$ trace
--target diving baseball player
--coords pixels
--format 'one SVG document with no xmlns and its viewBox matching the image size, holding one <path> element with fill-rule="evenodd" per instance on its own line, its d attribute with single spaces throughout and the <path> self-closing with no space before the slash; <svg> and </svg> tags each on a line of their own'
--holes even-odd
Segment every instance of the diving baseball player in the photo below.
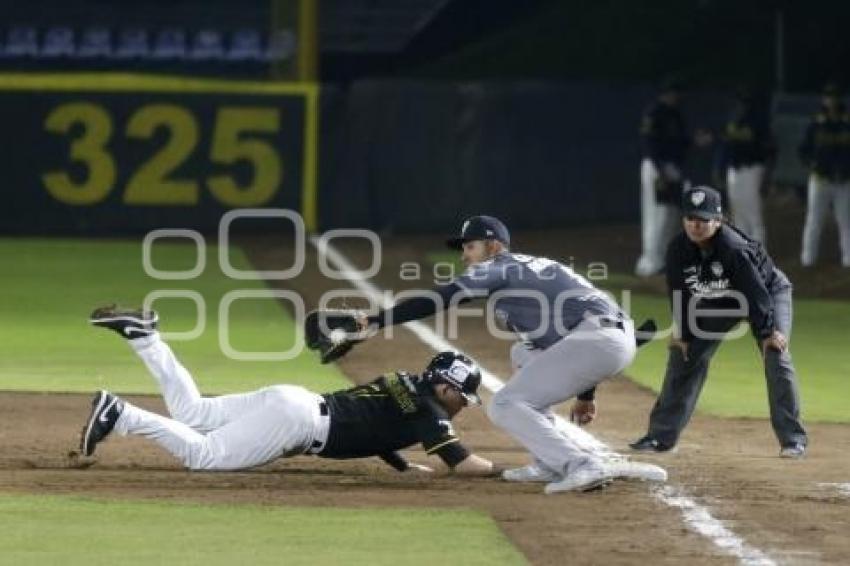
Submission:
<svg viewBox="0 0 850 566">
<path fill-rule="evenodd" d="M 511 253 L 509 231 L 498 219 L 488 216 L 474 216 L 464 222 L 459 236 L 447 241 L 450 247 L 461 251 L 467 271 L 450 283 L 433 289 L 441 300 L 435 301 L 432 296 L 411 298 L 362 320 L 363 327 L 378 328 L 424 318 L 467 299 L 486 298 L 502 325 L 517 334 L 519 341 L 511 348 L 511 360 L 515 373 L 505 387 L 496 393 L 487 411 L 491 421 L 506 431 L 533 454 L 534 462 L 522 468 L 506 470 L 503 475 L 504 480 L 546 482 L 546 493 L 574 490 L 584 491 L 606 484 L 614 477 L 630 474 L 615 469 L 556 428 L 551 408 L 555 405 L 581 395 L 573 409 L 577 421 L 587 422 L 594 416 L 593 389 L 601 381 L 620 372 L 630 364 L 636 352 L 635 331 L 632 321 L 613 301 L 568 267 L 547 258 Z M 666 479 L 666 473 L 655 466 L 651 476 L 629 476 L 660 480 Z"/>
<path fill-rule="evenodd" d="M 401 372 L 388 373 L 363 386 L 321 395 L 296 386 L 278 385 L 247 393 L 202 398 L 191 376 L 156 332 L 158 318 L 155 312 L 121 311 L 109 306 L 92 312 L 90 323 L 116 331 L 126 339 L 158 383 L 171 417 L 167 418 L 135 406 L 104 390 L 95 395 L 91 414 L 81 434 L 81 452 L 88 457 L 113 430 L 122 435 L 140 435 L 156 442 L 191 470 L 236 470 L 257 466 L 282 457 L 310 454 L 323 458 L 342 459 L 378 456 L 399 471 L 432 472 L 428 467 L 408 462 L 397 451 L 421 442 L 427 453 L 437 455 L 457 474 L 485 476 L 498 473 L 491 462 L 471 453 L 460 443 L 450 421 L 467 403 L 480 404 L 476 391 L 482 377 L 476 364 L 465 356 L 446 351 L 434 357 L 420 376 Z"/>
<path fill-rule="evenodd" d="M 847 113 L 838 88 L 833 84 L 827 84 L 823 92 L 822 107 L 809 125 L 799 151 L 801 159 L 810 170 L 808 186 L 807 211 L 803 235 L 801 262 L 806 267 L 813 266 L 817 260 L 821 234 L 825 220 L 831 205 L 839 228 L 843 267 L 850 267 L 850 114 Z"/>
</svg>

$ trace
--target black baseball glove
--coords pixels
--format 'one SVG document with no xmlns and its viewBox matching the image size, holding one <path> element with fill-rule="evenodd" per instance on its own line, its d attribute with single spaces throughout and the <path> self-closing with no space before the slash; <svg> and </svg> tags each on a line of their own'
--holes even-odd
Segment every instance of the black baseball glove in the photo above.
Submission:
<svg viewBox="0 0 850 566">
<path fill-rule="evenodd" d="M 309 349 L 319 351 L 322 365 L 337 360 L 349 352 L 355 345 L 364 340 L 366 336 L 360 327 L 358 320 L 365 315 L 360 311 L 335 309 L 315 310 L 307 314 L 304 323 L 304 332 L 306 345 Z"/>
</svg>

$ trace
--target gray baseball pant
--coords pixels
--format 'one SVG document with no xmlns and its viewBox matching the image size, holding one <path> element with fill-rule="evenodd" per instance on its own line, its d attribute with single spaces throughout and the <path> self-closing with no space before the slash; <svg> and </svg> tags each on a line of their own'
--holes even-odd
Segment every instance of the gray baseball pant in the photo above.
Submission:
<svg viewBox="0 0 850 566">
<path fill-rule="evenodd" d="M 762 211 L 762 201 L 760 192 L 765 173 L 765 166 L 761 164 L 751 164 L 745 166 L 727 168 L 727 188 L 731 209 L 734 216 L 735 225 L 753 238 L 763 243 L 765 242 L 765 229 Z"/>
<path fill-rule="evenodd" d="M 607 378 L 623 371 L 633 360 L 636 350 L 633 322 L 628 319 L 624 321 L 624 329 L 600 327 L 595 318 L 589 318 L 581 323 L 575 330 L 545 350 L 533 350 L 523 353 L 518 345 L 512 351 L 513 362 L 518 369 L 506 385 L 495 394 L 486 412 L 492 422 L 507 432 L 532 454 L 535 461 L 564 476 L 576 466 L 596 457 L 569 436 L 569 429 L 559 431 L 555 425 L 551 407 L 574 397 Z"/>
<path fill-rule="evenodd" d="M 807 211 L 803 234 L 801 261 L 804 266 L 813 266 L 817 259 L 821 235 L 830 207 L 832 207 L 839 230 L 843 267 L 850 267 L 850 182 L 835 182 L 824 179 L 811 173 L 808 184 Z"/>
<path fill-rule="evenodd" d="M 678 348 L 671 347 L 668 357 L 667 369 L 661 391 L 651 412 L 648 435 L 669 447 L 675 445 L 690 419 L 707 376 L 711 359 L 722 341 L 695 338 L 689 343 L 687 362 Z M 800 418 L 800 397 L 790 352 L 787 348 L 783 353 L 769 349 L 764 359 L 764 367 L 772 426 L 776 436 L 782 446 L 797 443 L 807 445 L 807 437 Z M 776 328 L 790 340 L 792 325 L 792 289 L 788 288 L 774 293 Z M 725 334 L 738 323 L 739 319 L 714 318 L 701 321 L 701 330 Z"/>
</svg>

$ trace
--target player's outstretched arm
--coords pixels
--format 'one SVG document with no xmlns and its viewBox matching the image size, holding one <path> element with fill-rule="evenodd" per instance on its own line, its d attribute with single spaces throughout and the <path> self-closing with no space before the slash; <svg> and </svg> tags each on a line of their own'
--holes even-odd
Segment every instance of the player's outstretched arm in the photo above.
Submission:
<svg viewBox="0 0 850 566">
<path fill-rule="evenodd" d="M 361 316 L 358 320 L 361 330 L 365 331 L 370 328 L 377 329 L 426 318 L 440 311 L 446 310 L 452 303 L 452 299 L 455 294 L 463 293 L 463 289 L 455 283 L 437 286 L 429 291 L 422 291 L 422 296 L 416 296 L 405 299 L 388 309 L 381 310 L 378 314 L 371 316 Z"/>
</svg>

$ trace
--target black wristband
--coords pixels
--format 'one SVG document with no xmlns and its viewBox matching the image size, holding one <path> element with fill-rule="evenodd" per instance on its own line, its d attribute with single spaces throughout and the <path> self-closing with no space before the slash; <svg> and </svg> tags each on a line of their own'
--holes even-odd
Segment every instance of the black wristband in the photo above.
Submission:
<svg viewBox="0 0 850 566">
<path fill-rule="evenodd" d="M 576 398 L 581 401 L 593 401 L 595 398 L 595 392 L 596 388 L 595 386 L 581 393 Z"/>
</svg>

